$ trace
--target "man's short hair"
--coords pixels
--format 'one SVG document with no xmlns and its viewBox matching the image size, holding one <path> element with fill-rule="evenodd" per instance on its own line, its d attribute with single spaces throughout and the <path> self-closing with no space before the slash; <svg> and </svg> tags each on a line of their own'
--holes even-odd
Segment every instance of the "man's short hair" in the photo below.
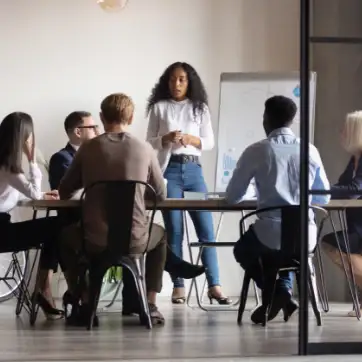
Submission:
<svg viewBox="0 0 362 362">
<path fill-rule="evenodd" d="M 268 118 L 268 121 L 271 126 L 276 129 L 277 128 L 288 127 L 292 122 L 297 112 L 297 106 L 293 100 L 287 97 L 281 96 L 274 96 L 266 100 L 265 105 L 265 112 Z"/>
<path fill-rule="evenodd" d="M 64 123 L 64 127 L 67 134 L 68 134 L 76 128 L 82 126 L 83 124 L 83 118 L 92 116 L 89 112 L 83 111 L 74 111 L 67 116 Z"/>
<path fill-rule="evenodd" d="M 127 124 L 132 117 L 134 110 L 134 104 L 131 98 L 125 94 L 121 93 L 116 93 L 108 96 L 102 101 L 101 106 L 101 111 L 105 121 L 109 123 L 123 124 Z"/>
</svg>

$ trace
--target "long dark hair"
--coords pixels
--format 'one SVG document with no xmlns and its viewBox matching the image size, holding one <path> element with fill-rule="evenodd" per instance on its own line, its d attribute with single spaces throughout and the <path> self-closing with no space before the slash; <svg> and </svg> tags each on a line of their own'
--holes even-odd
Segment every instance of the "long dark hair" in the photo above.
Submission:
<svg viewBox="0 0 362 362">
<path fill-rule="evenodd" d="M 203 113 L 205 105 L 209 104 L 208 103 L 208 99 L 206 91 L 202 81 L 196 70 L 189 64 L 184 62 L 177 62 L 170 65 L 164 72 L 159 79 L 158 83 L 154 87 L 148 100 L 148 103 L 146 111 L 148 115 L 153 106 L 158 102 L 164 100 L 168 100 L 172 98 L 169 87 L 169 80 L 174 70 L 178 68 L 182 68 L 186 72 L 188 80 L 188 86 L 186 96 L 193 104 L 193 111 L 195 118 L 197 113 L 198 112 Z"/>
<path fill-rule="evenodd" d="M 22 157 L 24 144 L 33 131 L 33 121 L 30 115 L 22 112 L 14 112 L 5 117 L 0 125 L 0 168 L 4 169 L 13 173 L 22 173 Z"/>
</svg>

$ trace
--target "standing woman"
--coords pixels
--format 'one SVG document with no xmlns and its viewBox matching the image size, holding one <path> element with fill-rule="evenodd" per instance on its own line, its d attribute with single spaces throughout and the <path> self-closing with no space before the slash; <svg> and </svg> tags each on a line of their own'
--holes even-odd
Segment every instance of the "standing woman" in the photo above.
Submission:
<svg viewBox="0 0 362 362">
<path fill-rule="evenodd" d="M 36 288 L 36 299 L 48 319 L 58 319 L 63 317 L 63 311 L 56 309 L 51 290 L 51 283 L 52 275 L 58 264 L 57 251 L 57 239 L 59 230 L 57 218 L 51 217 L 19 222 L 11 222 L 10 212 L 17 204 L 20 199 L 45 199 L 49 200 L 58 198 L 57 191 L 42 193 L 41 188 L 42 173 L 35 162 L 35 145 L 33 129 L 33 122 L 31 116 L 25 113 L 15 112 L 5 117 L 0 126 L 0 231 L 1 235 L 0 244 L 0 253 L 24 251 L 44 244 L 40 260 L 40 270 Z M 29 164 L 29 177 L 25 175 L 22 169 L 22 158 L 24 152 Z"/>
<path fill-rule="evenodd" d="M 207 189 L 204 179 L 200 159 L 202 151 L 212 150 L 214 143 L 214 136 L 207 101 L 207 95 L 203 84 L 196 70 L 187 63 L 178 62 L 169 66 L 164 72 L 155 86 L 149 99 L 147 109 L 149 119 L 147 139 L 158 153 L 158 158 L 167 183 L 167 198 L 183 198 L 186 191 L 207 193 Z M 209 290 L 208 295 L 211 303 L 214 298 L 219 304 L 231 304 L 231 300 L 221 292 L 216 248 L 205 248 L 202 255 L 202 262 L 205 267 Z M 182 246 L 184 231 L 182 212 L 178 210 L 163 213 L 169 246 L 178 257 L 182 258 Z M 200 242 L 215 242 L 212 216 L 210 212 L 192 211 L 190 215 Z M 184 280 L 171 275 L 174 286 L 172 297 L 172 302 L 176 304 L 185 304 Z"/>
<path fill-rule="evenodd" d="M 353 191 L 362 191 L 362 111 L 358 111 L 347 115 L 342 135 L 342 145 L 346 151 L 350 154 L 350 159 L 345 170 L 340 177 L 337 184 L 331 187 L 332 199 L 357 199 L 362 197 L 359 195 L 353 195 Z M 352 266 L 358 288 L 362 291 L 362 208 L 346 208 L 346 216 L 348 229 L 349 249 L 351 256 Z M 337 241 L 334 232 L 324 236 L 323 241 L 323 247 L 326 254 L 339 268 L 343 269 L 343 264 L 340 255 Z M 337 232 L 343 257 L 348 264 L 347 250 L 343 239 L 343 230 Z M 353 311 L 348 314 L 353 317 L 357 314 Z"/>
</svg>

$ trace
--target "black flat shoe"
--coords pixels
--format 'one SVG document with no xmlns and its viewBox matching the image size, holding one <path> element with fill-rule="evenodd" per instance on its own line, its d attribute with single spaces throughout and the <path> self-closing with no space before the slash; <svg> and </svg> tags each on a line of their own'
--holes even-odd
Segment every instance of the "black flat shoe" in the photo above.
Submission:
<svg viewBox="0 0 362 362">
<path fill-rule="evenodd" d="M 42 293 L 38 292 L 35 297 L 36 302 L 38 303 L 40 308 L 41 308 L 45 315 L 47 320 L 55 320 L 64 318 L 65 313 L 64 312 L 64 311 L 53 307 L 49 302 L 44 296 Z"/>
</svg>

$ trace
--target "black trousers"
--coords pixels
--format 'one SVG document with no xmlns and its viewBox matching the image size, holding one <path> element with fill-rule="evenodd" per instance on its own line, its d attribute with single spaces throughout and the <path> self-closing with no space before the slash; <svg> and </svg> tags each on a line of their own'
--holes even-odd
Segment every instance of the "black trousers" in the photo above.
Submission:
<svg viewBox="0 0 362 362">
<path fill-rule="evenodd" d="M 265 275 L 260 267 L 257 260 L 264 255 L 270 255 L 271 250 L 259 240 L 252 225 L 250 227 L 241 237 L 234 247 L 234 254 L 236 261 L 240 264 L 243 269 L 248 271 L 252 278 L 260 289 L 264 289 L 263 280 L 265 279 Z M 277 282 L 277 286 L 290 292 L 293 288 L 293 273 L 288 271 L 281 271 L 279 274 L 279 278 Z"/>
<path fill-rule="evenodd" d="M 1 237 L 0 242 L 0 253 L 25 251 L 34 248 L 39 248 L 43 243 L 43 252 L 41 253 L 40 264 L 40 268 L 44 270 L 52 270 L 56 271 L 59 262 L 58 243 L 58 237 L 60 230 L 60 225 L 57 217 L 40 218 L 38 219 L 12 223 L 10 220 L 10 215 L 5 213 L 0 213 L 0 233 Z"/>
<path fill-rule="evenodd" d="M 140 309 L 139 300 L 137 289 L 132 275 L 130 271 L 126 268 L 123 268 L 122 273 L 123 284 L 122 293 L 122 301 L 123 309 L 129 309 L 138 310 Z"/>
</svg>

